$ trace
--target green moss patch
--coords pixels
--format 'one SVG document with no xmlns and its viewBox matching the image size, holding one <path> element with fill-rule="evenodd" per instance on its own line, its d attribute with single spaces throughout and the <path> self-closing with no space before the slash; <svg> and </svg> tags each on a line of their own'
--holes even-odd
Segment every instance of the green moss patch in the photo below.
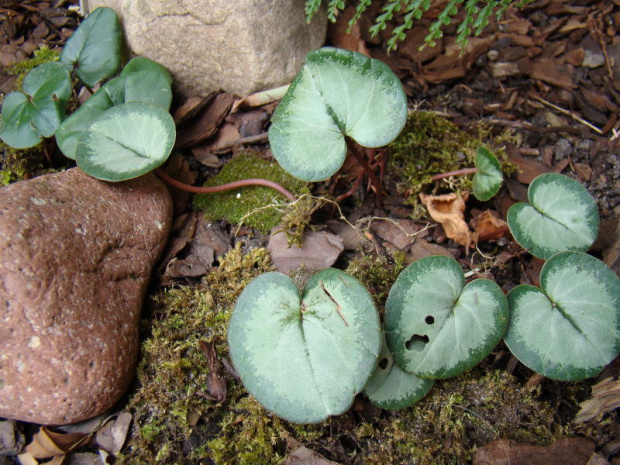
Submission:
<svg viewBox="0 0 620 465">
<path fill-rule="evenodd" d="M 250 186 L 215 194 L 202 194 L 194 196 L 194 205 L 196 209 L 202 210 L 211 221 L 224 220 L 234 224 L 244 224 L 257 229 L 263 233 L 267 233 L 280 222 L 284 213 L 282 206 L 286 200 L 281 194 L 267 187 L 257 186 Z M 220 185 L 235 181 L 252 178 L 261 178 L 276 182 L 285 187 L 295 195 L 299 195 L 309 192 L 306 183 L 295 178 L 288 174 L 274 161 L 268 161 L 250 153 L 245 153 L 234 158 L 222 168 L 219 174 L 208 180 L 204 185 L 207 187 Z"/>
<path fill-rule="evenodd" d="M 410 112 L 406 125 L 400 134 L 389 146 L 391 156 L 390 161 L 389 172 L 399 186 L 399 190 L 407 196 L 406 202 L 415 206 L 419 205 L 419 194 L 433 184 L 432 176 L 438 174 L 474 166 L 475 156 L 477 149 L 485 144 L 481 141 L 486 135 L 484 126 L 473 128 L 472 134 L 464 132 L 451 122 L 433 112 L 421 111 Z M 471 176 L 460 176 L 451 179 L 449 186 L 451 191 L 466 190 L 471 190 Z M 495 153 L 502 160 L 504 155 Z"/>
</svg>

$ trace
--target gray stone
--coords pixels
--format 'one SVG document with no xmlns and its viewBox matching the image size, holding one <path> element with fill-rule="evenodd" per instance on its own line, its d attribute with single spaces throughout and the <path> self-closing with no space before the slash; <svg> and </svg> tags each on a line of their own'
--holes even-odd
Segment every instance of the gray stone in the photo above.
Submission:
<svg viewBox="0 0 620 465">
<path fill-rule="evenodd" d="M 17 425 L 16 422 L 9 420 L 0 421 L 0 456 L 11 456 L 18 455 L 22 450 L 25 443 L 25 439 L 23 433 L 17 429 Z"/>
<path fill-rule="evenodd" d="M 63 424 L 77 422 L 100 414 L 115 404 L 128 387 L 133 375 L 138 351 L 138 331 L 141 307 L 152 270 L 167 239 L 172 215 L 172 201 L 166 187 L 152 174 L 121 183 L 107 183 L 91 178 L 76 168 L 0 188 L 0 417 L 44 424 Z"/>
<path fill-rule="evenodd" d="M 133 53 L 155 60 L 167 68 L 175 79 L 176 90 L 186 95 L 206 95 L 212 91 L 222 90 L 243 96 L 289 83 L 302 66 L 306 53 L 321 46 L 324 42 L 327 23 L 324 11 L 319 11 L 311 23 L 307 25 L 304 10 L 305 0 L 249 0 L 242 2 L 223 0 L 81 0 L 86 13 L 100 6 L 108 6 L 116 10 L 122 20 L 128 45 Z"/>
</svg>

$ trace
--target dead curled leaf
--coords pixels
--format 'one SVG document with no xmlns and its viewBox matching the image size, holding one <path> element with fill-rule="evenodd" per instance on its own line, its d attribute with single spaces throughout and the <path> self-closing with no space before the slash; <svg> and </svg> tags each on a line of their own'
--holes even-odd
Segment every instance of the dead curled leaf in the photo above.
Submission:
<svg viewBox="0 0 620 465">
<path fill-rule="evenodd" d="M 471 225 L 479 241 L 487 241 L 498 240 L 509 232 L 508 224 L 505 221 L 498 217 L 497 213 L 491 210 L 486 210 L 473 218 Z"/>
<path fill-rule="evenodd" d="M 426 207 L 432 219 L 441 224 L 448 238 L 453 239 L 455 242 L 468 248 L 474 246 L 477 241 L 476 234 L 471 231 L 464 219 L 465 203 L 469 195 L 467 192 L 439 195 L 430 195 L 420 194 L 420 199 Z"/>
</svg>

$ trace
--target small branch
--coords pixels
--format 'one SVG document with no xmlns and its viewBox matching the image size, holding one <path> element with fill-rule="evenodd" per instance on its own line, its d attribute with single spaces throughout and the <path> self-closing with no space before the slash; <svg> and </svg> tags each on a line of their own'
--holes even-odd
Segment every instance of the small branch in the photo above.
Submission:
<svg viewBox="0 0 620 465">
<path fill-rule="evenodd" d="M 154 171 L 160 178 L 169 184 L 185 191 L 200 194 L 205 194 L 216 193 L 224 191 L 231 190 L 242 187 L 253 186 L 262 186 L 271 188 L 286 196 L 289 200 L 294 201 L 296 200 L 295 196 L 285 188 L 279 184 L 268 180 L 256 178 L 247 179 L 233 182 L 218 186 L 206 187 L 201 187 L 191 186 L 181 182 L 171 177 L 160 168 L 159 168 Z"/>
<path fill-rule="evenodd" d="M 368 164 L 361 153 L 358 149 L 356 145 L 347 137 L 345 139 L 349 150 L 354 157 L 358 162 L 366 174 L 369 178 L 376 191 L 377 204 L 380 205 L 382 204 L 381 184 L 371 167 Z"/>
<path fill-rule="evenodd" d="M 442 173 L 432 176 L 431 180 L 436 181 L 449 177 L 454 176 L 458 176 L 470 174 L 473 174 L 479 171 L 478 170 L 477 168 L 464 168 L 466 169 L 462 169 L 448 172 Z"/>
<path fill-rule="evenodd" d="M 570 117 L 593 130 L 602 136 L 604 134 L 602 130 L 590 123 L 573 112 L 569 110 L 567 110 L 539 97 L 533 97 L 537 100 L 543 104 L 551 108 L 556 110 L 565 115 L 570 116 Z"/>
</svg>

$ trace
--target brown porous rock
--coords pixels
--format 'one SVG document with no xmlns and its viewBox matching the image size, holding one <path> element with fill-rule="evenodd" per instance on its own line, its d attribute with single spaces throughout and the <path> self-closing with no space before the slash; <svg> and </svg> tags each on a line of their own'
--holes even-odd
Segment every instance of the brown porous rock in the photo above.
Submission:
<svg viewBox="0 0 620 465">
<path fill-rule="evenodd" d="M 113 406 L 125 392 L 133 376 L 139 346 L 138 333 L 141 308 L 152 270 L 167 240 L 172 216 L 172 200 L 166 187 L 152 174 L 121 183 L 109 183 L 97 180 L 75 168 L 0 188 L 0 417 L 43 424 L 64 424 L 76 422 L 98 415 Z"/>
</svg>

